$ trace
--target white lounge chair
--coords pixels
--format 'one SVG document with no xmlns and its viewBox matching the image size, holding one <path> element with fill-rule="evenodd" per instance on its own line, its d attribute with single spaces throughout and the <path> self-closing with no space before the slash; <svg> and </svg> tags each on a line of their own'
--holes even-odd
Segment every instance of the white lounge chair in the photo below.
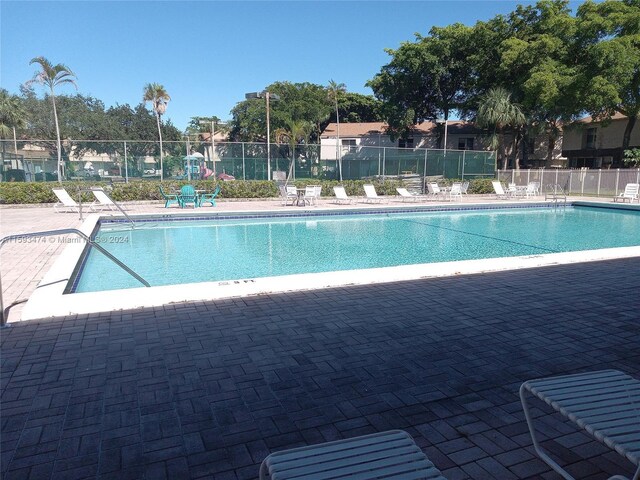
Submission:
<svg viewBox="0 0 640 480">
<path fill-rule="evenodd" d="M 347 195 L 344 187 L 342 186 L 334 186 L 333 188 L 335 196 L 335 203 L 340 204 L 343 202 L 351 204 L 352 202 L 353 204 L 353 199 Z"/>
<path fill-rule="evenodd" d="M 447 480 L 442 474 L 420 449 L 408 433 L 400 430 L 392 430 L 384 432 L 319 444 L 295 448 L 272 453 L 263 460 L 259 472 L 259 480 L 274 479 L 284 480 L 303 479 L 383 479 L 406 479 Z"/>
<path fill-rule="evenodd" d="M 453 201 L 454 197 L 460 201 L 462 200 L 462 184 L 457 182 L 452 184 L 451 188 L 448 193 L 449 200 Z"/>
<path fill-rule="evenodd" d="M 54 211 L 58 213 L 69 212 L 79 212 L 79 207 L 78 203 L 74 200 L 72 198 L 65 189 L 61 187 L 53 188 L 52 189 L 53 192 L 60 201 L 54 204 Z M 89 204 L 89 209 L 93 209 L 92 208 Z"/>
<path fill-rule="evenodd" d="M 442 191 L 437 183 L 433 182 L 429 183 L 428 184 L 429 196 L 433 198 L 435 198 L 443 195 L 445 192 Z"/>
<path fill-rule="evenodd" d="M 91 191 L 96 199 L 90 206 L 94 209 L 97 209 L 98 206 L 103 209 L 114 210 L 118 209 L 113 201 L 105 192 L 102 187 L 91 187 Z"/>
<path fill-rule="evenodd" d="M 624 192 L 620 193 L 620 194 L 613 198 L 614 202 L 620 201 L 624 202 L 628 200 L 631 204 L 634 200 L 638 200 L 640 202 L 639 196 L 640 188 L 640 184 L 636 183 L 630 183 L 626 184 Z"/>
<path fill-rule="evenodd" d="M 374 185 L 368 184 L 363 185 L 363 186 L 365 193 L 365 202 L 369 203 L 376 202 L 381 202 L 385 200 L 385 199 L 380 196 L 378 196 L 376 191 Z"/>
<path fill-rule="evenodd" d="M 409 192 L 406 188 L 398 187 L 397 186 L 396 190 L 402 199 L 403 203 L 404 202 L 408 200 L 414 201 L 418 201 L 425 200 L 427 197 L 423 195 L 415 193 Z"/>
<path fill-rule="evenodd" d="M 595 439 L 631 461 L 636 467 L 634 480 L 640 479 L 640 415 L 637 410 L 640 403 L 640 381 L 620 371 L 614 370 L 604 370 L 531 380 L 523 383 L 520 389 L 520 397 L 535 451 L 540 458 L 564 478 L 569 480 L 574 478 L 548 455 L 538 441 L 526 395 L 529 394 L 541 400 L 568 419 Z M 609 478 L 621 480 L 628 478 L 621 475 L 615 475 Z"/>
<path fill-rule="evenodd" d="M 492 185 L 496 196 L 496 198 L 503 199 L 507 199 L 509 198 L 509 194 L 505 192 L 505 191 L 502 185 L 499 181 L 492 181 Z"/>
</svg>

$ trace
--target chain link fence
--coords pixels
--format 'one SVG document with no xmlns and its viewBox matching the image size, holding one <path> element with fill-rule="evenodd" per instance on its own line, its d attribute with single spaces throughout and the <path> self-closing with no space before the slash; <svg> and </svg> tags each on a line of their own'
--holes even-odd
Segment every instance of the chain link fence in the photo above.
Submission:
<svg viewBox="0 0 640 480">
<path fill-rule="evenodd" d="M 268 180 L 267 158 L 270 158 L 270 171 L 277 172 L 272 178 L 287 176 L 293 161 L 292 178 L 339 179 L 341 168 L 343 180 L 352 180 L 375 177 L 424 176 L 440 176 L 444 178 L 470 179 L 480 177 L 493 177 L 495 173 L 495 152 L 479 151 L 441 150 L 362 146 L 343 147 L 338 162 L 335 150 L 325 145 L 302 145 L 270 144 L 268 153 L 266 143 L 234 142 L 216 142 L 214 146 L 203 142 L 163 142 L 163 157 L 161 166 L 158 142 L 106 141 L 64 141 L 62 151 L 64 180 L 104 179 L 108 180 L 159 179 L 162 168 L 163 178 L 186 179 L 231 177 L 244 180 Z M 16 153 L 13 141 L 1 141 L 2 181 L 57 181 L 57 160 L 55 152 L 49 153 L 48 146 L 56 141 L 33 140 L 20 142 Z"/>
<path fill-rule="evenodd" d="M 624 191 L 625 187 L 628 183 L 640 183 L 640 168 L 627 169 L 597 170 L 584 168 L 575 170 L 563 169 L 551 169 L 503 170 L 496 172 L 497 179 L 505 183 L 513 183 L 519 185 L 526 185 L 530 182 L 538 182 L 541 187 L 541 193 L 552 191 L 555 186 L 559 186 L 568 195 L 613 197 Z"/>
</svg>

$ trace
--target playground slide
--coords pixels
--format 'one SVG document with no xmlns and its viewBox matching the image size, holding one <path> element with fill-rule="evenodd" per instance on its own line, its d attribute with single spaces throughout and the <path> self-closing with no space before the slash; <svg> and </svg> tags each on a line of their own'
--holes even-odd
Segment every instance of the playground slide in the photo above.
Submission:
<svg viewBox="0 0 640 480">
<path fill-rule="evenodd" d="M 208 178 L 209 177 L 213 174 L 213 171 L 210 169 L 205 167 L 204 169 L 201 169 L 201 178 L 204 179 Z"/>
</svg>

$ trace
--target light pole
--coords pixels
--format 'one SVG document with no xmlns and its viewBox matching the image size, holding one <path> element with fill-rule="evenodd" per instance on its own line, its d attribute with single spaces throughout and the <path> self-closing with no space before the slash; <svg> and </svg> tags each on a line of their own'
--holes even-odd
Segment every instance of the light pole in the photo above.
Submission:
<svg viewBox="0 0 640 480">
<path fill-rule="evenodd" d="M 444 119 L 440 119 L 436 120 L 436 123 L 440 124 L 444 124 L 444 150 L 443 155 L 446 159 L 447 141 L 448 120 L 446 118 Z"/>
<path fill-rule="evenodd" d="M 210 123 L 211 129 L 210 131 L 211 135 L 211 154 L 212 168 L 214 180 L 216 178 L 215 151 L 215 124 L 217 123 L 220 125 L 227 125 L 223 122 L 217 122 L 215 118 L 209 121 L 207 120 L 201 120 L 198 122 L 202 125 Z"/>
<path fill-rule="evenodd" d="M 265 90 L 261 92 L 253 92 L 245 94 L 245 99 L 266 98 L 266 112 L 267 134 L 267 180 L 271 180 L 271 168 L 270 141 L 270 99 L 276 100 L 280 100 L 279 95 L 270 93 L 270 92 Z"/>
<path fill-rule="evenodd" d="M 190 149 L 189 138 L 188 133 L 185 133 L 186 139 L 186 150 L 187 170 L 187 177 L 188 181 L 191 181 L 191 162 Z"/>
</svg>

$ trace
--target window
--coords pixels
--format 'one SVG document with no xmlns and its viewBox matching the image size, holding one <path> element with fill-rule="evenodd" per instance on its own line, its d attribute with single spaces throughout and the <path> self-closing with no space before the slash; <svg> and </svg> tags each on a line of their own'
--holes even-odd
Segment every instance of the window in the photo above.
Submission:
<svg viewBox="0 0 640 480">
<path fill-rule="evenodd" d="M 414 139 L 412 138 L 408 138 L 406 139 L 399 139 L 398 143 L 398 147 L 401 148 L 413 148 L 414 146 Z"/>
<path fill-rule="evenodd" d="M 341 139 L 341 143 L 344 148 L 344 146 L 349 147 L 355 147 L 356 145 L 356 140 L 354 139 Z"/>
<path fill-rule="evenodd" d="M 459 138 L 458 141 L 458 149 L 461 150 L 473 150 L 474 148 L 474 138 L 470 137 L 472 138 Z"/>
<path fill-rule="evenodd" d="M 585 133 L 585 147 L 583 148 L 590 149 L 595 149 L 596 147 L 597 132 L 597 128 L 588 128 Z"/>
</svg>

